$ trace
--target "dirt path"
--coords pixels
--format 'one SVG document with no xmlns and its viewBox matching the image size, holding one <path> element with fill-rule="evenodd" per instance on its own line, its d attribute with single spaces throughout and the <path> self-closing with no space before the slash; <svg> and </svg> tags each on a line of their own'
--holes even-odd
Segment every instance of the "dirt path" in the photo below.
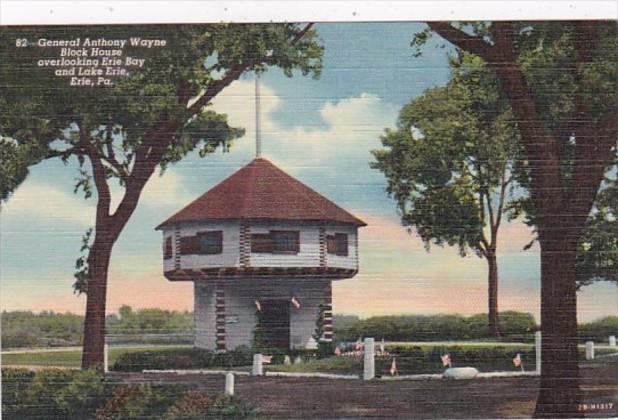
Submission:
<svg viewBox="0 0 618 420">
<path fill-rule="evenodd" d="M 353 417 L 376 418 L 513 418 L 532 417 L 538 386 L 538 378 L 507 378 L 479 379 L 467 381 L 431 380 L 417 381 L 374 381 L 317 379 L 313 378 L 251 377 L 240 376 L 236 378 L 236 394 L 242 398 L 256 404 L 267 418 L 349 418 Z M 584 414 L 591 417 L 614 417 L 618 415 L 618 358 L 582 364 L 582 388 L 587 409 Z M 155 375 L 111 373 L 110 379 L 126 382 L 173 383 L 184 383 L 212 393 L 220 393 L 224 387 L 223 376 L 159 374 Z M 591 404 L 614 404 L 612 409 L 597 409 Z"/>
</svg>

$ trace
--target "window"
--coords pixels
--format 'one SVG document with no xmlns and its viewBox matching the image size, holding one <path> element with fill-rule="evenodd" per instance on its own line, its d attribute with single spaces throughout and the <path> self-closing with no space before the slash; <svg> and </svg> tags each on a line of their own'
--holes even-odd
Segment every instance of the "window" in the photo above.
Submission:
<svg viewBox="0 0 618 420">
<path fill-rule="evenodd" d="M 273 252 L 278 253 L 299 253 L 299 231 L 271 231 L 271 235 L 273 244 Z"/>
<path fill-rule="evenodd" d="M 272 239 L 270 234 L 251 234 L 251 252 L 258 253 L 271 253 L 273 249 L 272 243 Z"/>
<path fill-rule="evenodd" d="M 330 254 L 334 254 L 340 256 L 348 256 L 348 235 L 341 233 L 335 233 L 337 234 L 327 236 L 327 252 Z"/>
<path fill-rule="evenodd" d="M 164 259 L 168 259 L 172 258 L 173 254 L 172 241 L 172 237 L 167 237 L 164 242 L 164 251 L 163 249 L 164 255 Z"/>
<path fill-rule="evenodd" d="M 267 234 L 251 234 L 251 252 L 256 253 L 284 253 L 295 254 L 299 252 L 299 231 L 271 231 Z"/>
<path fill-rule="evenodd" d="M 222 254 L 222 240 L 223 238 L 222 231 L 210 231 L 208 232 L 199 232 L 194 236 L 189 236 L 181 237 L 180 246 L 181 244 L 181 253 L 185 255 L 192 254 L 206 255 L 215 254 Z"/>
</svg>

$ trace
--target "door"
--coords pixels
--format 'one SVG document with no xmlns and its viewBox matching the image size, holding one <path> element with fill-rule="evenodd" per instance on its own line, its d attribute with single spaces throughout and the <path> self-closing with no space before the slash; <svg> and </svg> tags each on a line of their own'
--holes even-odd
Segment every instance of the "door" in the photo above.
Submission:
<svg viewBox="0 0 618 420">
<path fill-rule="evenodd" d="M 265 346 L 278 348 L 289 349 L 290 343 L 290 300 L 266 300 L 261 303 L 262 309 L 262 316 L 264 331 Z"/>
</svg>

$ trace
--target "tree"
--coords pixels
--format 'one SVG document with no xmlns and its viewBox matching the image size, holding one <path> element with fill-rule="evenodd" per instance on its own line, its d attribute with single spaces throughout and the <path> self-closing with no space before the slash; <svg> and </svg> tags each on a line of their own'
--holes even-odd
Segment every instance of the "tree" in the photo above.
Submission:
<svg viewBox="0 0 618 420">
<path fill-rule="evenodd" d="M 2 59 L 0 96 L 5 98 L 7 116 L 1 119 L 0 134 L 21 144 L 45 148 L 45 158 L 77 159 L 80 166 L 80 177 L 75 186 L 76 190 L 83 190 L 88 198 L 96 189 L 97 200 L 94 236 L 88 248 L 87 267 L 87 281 L 75 282 L 79 289 L 87 294 L 82 367 L 102 366 L 108 268 L 114 244 L 136 208 L 144 186 L 158 168 L 162 170 L 197 148 L 203 157 L 241 135 L 243 130 L 229 127 L 225 116 L 208 109 L 208 105 L 223 89 L 247 71 L 264 72 L 268 66 L 278 66 L 289 77 L 295 70 L 318 77 L 321 67 L 322 48 L 318 43 L 312 25 L 286 24 L 255 24 L 245 25 L 215 24 L 211 25 L 189 25 L 47 28 L 10 28 L 2 31 L 2 45 L 10 46 Z M 146 64 L 141 68 L 132 69 L 128 77 L 117 79 L 113 87 L 73 87 L 62 77 L 54 76 L 54 71 L 45 71 L 36 65 L 41 59 L 58 59 L 58 51 L 53 48 L 21 48 L 17 39 L 137 39 L 165 39 L 166 45 L 161 48 L 125 47 L 124 54 L 146 58 Z M 117 207 L 113 210 L 110 184 L 114 180 L 125 190 Z"/>
<path fill-rule="evenodd" d="M 497 240 L 503 215 L 508 212 L 509 197 L 514 183 L 514 166 L 519 154 L 518 132 L 508 103 L 497 82 L 478 57 L 460 54 L 450 59 L 452 78 L 446 86 L 427 90 L 423 95 L 413 100 L 401 110 L 396 130 L 387 130 L 382 139 L 383 148 L 372 152 L 376 159 L 371 166 L 382 171 L 388 180 L 387 191 L 396 199 L 403 225 L 415 228 L 429 250 L 429 244 L 458 246 L 460 255 L 465 256 L 471 251 L 488 262 L 488 317 L 490 334 L 499 337 Z"/>
<path fill-rule="evenodd" d="M 528 189 L 541 251 L 541 328 L 543 336 L 541 380 L 535 415 L 541 417 L 573 417 L 581 415 L 577 410 L 579 398 L 578 386 L 576 293 L 577 285 L 577 251 L 605 173 L 613 162 L 618 132 L 618 121 L 615 117 L 618 110 L 618 29 L 613 22 L 501 22 L 454 25 L 447 22 L 430 22 L 427 30 L 415 36 L 411 44 L 418 49 L 432 32 L 437 34 L 458 48 L 481 58 L 497 78 L 511 106 L 520 131 L 524 158 L 528 166 L 529 182 Z"/>
<path fill-rule="evenodd" d="M 596 281 L 609 281 L 618 282 L 618 181 L 614 178 L 606 177 L 606 186 L 599 191 L 592 214 L 588 220 L 586 228 L 579 243 L 576 266 L 578 287 L 586 286 Z"/>
</svg>

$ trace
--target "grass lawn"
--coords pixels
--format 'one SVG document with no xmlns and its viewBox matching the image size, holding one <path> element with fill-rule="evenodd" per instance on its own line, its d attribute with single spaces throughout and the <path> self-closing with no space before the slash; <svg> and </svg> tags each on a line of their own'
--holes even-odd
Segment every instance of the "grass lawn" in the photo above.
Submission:
<svg viewBox="0 0 618 420">
<path fill-rule="evenodd" d="M 80 367 L 81 361 L 81 351 L 77 350 L 73 351 L 46 351 L 22 353 L 4 354 L 1 361 L 2 366 L 21 365 L 52 366 L 75 367 Z M 171 351 L 192 346 L 188 345 L 178 345 L 174 346 L 166 345 L 142 345 L 138 346 L 110 347 L 110 359 L 108 362 L 110 366 L 114 363 L 119 356 L 124 353 L 137 352 L 156 350 L 167 350 Z"/>
<path fill-rule="evenodd" d="M 406 342 L 387 341 L 385 344 L 386 348 L 393 347 L 419 347 L 423 349 L 435 347 L 450 347 L 455 346 L 470 349 L 492 348 L 496 347 L 515 348 L 525 348 L 534 347 L 533 343 L 510 342 L 490 341 L 440 341 Z M 375 344 L 377 348 L 379 348 L 380 342 L 376 340 Z"/>
</svg>

